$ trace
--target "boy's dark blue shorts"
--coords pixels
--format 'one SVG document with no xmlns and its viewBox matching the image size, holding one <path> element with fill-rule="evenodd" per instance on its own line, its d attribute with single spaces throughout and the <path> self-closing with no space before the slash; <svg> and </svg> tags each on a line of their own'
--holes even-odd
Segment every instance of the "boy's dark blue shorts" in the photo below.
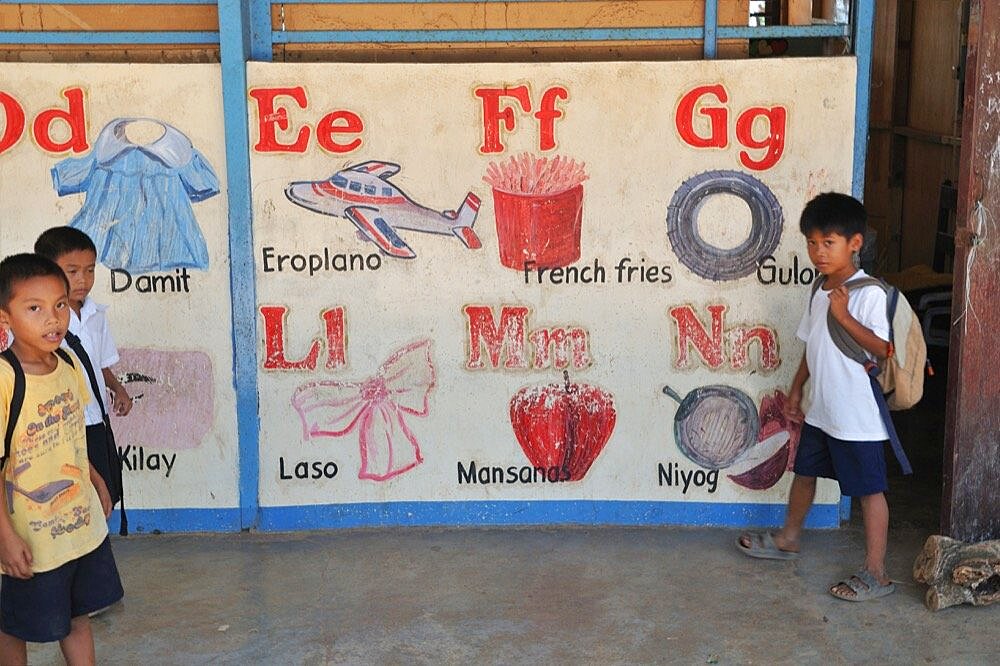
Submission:
<svg viewBox="0 0 1000 666">
<path fill-rule="evenodd" d="M 795 459 L 794 472 L 804 476 L 829 478 L 838 480 L 842 495 L 856 497 L 877 494 L 887 490 L 887 476 L 884 452 L 885 441 L 847 441 L 834 438 L 815 426 L 804 422 Z"/>
<path fill-rule="evenodd" d="M 3 575 L 0 584 L 0 631 L 28 642 L 49 642 L 61 640 L 70 633 L 71 619 L 108 607 L 123 598 L 123 590 L 108 538 L 96 549 L 51 571 L 35 573 L 33 577 L 25 580 Z"/>
</svg>

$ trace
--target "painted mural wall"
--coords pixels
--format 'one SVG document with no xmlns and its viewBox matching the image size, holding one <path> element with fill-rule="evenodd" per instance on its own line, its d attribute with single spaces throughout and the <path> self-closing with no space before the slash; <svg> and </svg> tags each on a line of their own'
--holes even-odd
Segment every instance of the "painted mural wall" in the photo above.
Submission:
<svg viewBox="0 0 1000 666">
<path fill-rule="evenodd" d="M 431 502 L 493 502 L 481 522 L 501 521 L 537 500 L 569 500 L 532 518 L 580 520 L 586 501 L 624 502 L 677 522 L 742 522 L 756 506 L 784 504 L 798 432 L 781 418 L 781 402 L 803 351 L 794 334 L 814 275 L 796 224 L 805 201 L 821 191 L 850 191 L 855 83 L 854 59 L 736 62 L 473 65 L 248 65 L 260 373 L 260 500 L 265 514 L 293 516 L 295 507 L 327 507 L 330 525 L 349 513 L 373 523 L 390 502 L 419 513 Z M 817 502 L 829 506 L 839 501 L 835 483 L 821 483 Z"/>
<path fill-rule="evenodd" d="M 258 355 L 260 443 L 238 442 L 232 374 L 233 351 L 220 69 L 212 65 L 2 65 L 0 92 L 0 254 L 28 250 L 39 232 L 55 224 L 77 227 L 96 241 L 99 263 L 93 298 L 106 305 L 121 358 L 115 371 L 137 401 L 131 414 L 113 422 L 125 462 L 127 505 L 135 510 L 181 510 L 158 523 L 182 530 L 198 523 L 188 512 L 210 510 L 238 521 L 238 459 L 259 447 L 259 496 L 263 529 L 386 523 L 607 522 L 759 523 L 780 520 L 798 433 L 780 414 L 784 394 L 803 350 L 794 333 L 814 275 L 796 225 L 802 207 L 816 192 L 850 190 L 854 115 L 853 58 L 754 62 L 620 63 L 512 65 L 248 65 L 248 91 L 258 340 L 238 342 Z M 817 500 L 836 524 L 837 486 L 821 482 Z M 225 518 L 200 523 L 225 530 Z"/>
<path fill-rule="evenodd" d="M 98 264 L 92 299 L 109 307 L 107 314 L 120 357 L 114 371 L 136 401 L 130 415 L 112 420 L 124 463 L 127 506 L 132 509 L 226 509 L 238 506 L 236 414 L 232 378 L 232 352 L 224 141 L 219 65 L 32 65 L 0 64 L 0 254 L 30 251 L 37 234 L 52 226 L 68 225 L 87 233 L 97 246 Z"/>
</svg>

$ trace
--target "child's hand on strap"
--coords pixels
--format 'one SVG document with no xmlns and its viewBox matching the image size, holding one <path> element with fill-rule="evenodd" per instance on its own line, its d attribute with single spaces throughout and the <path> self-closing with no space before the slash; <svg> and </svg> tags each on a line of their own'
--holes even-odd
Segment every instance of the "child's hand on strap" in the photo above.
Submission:
<svg viewBox="0 0 1000 666">
<path fill-rule="evenodd" d="M 33 558 L 29 545 L 15 532 L 11 530 L 0 538 L 0 565 L 3 569 L 4 573 L 15 578 L 26 579 L 33 577 L 32 565 Z"/>
<path fill-rule="evenodd" d="M 849 296 L 847 288 L 843 285 L 829 291 L 830 311 L 838 323 L 843 324 L 846 318 L 851 317 L 848 311 L 848 307 Z"/>
</svg>

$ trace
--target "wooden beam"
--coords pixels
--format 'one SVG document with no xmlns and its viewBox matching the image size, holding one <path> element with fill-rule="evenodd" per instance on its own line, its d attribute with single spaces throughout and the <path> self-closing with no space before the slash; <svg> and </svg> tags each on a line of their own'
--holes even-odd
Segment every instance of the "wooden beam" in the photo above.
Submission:
<svg viewBox="0 0 1000 666">
<path fill-rule="evenodd" d="M 1000 328 L 1000 289 L 996 280 L 1000 270 L 1000 88 L 996 77 L 1000 69 L 1000 4 L 994 0 L 971 0 L 956 234 L 955 279 L 952 315 L 956 321 L 951 332 L 942 515 L 942 530 L 951 537 L 972 542 L 1000 538 L 1000 365 L 1000 347 L 995 339 Z"/>
</svg>

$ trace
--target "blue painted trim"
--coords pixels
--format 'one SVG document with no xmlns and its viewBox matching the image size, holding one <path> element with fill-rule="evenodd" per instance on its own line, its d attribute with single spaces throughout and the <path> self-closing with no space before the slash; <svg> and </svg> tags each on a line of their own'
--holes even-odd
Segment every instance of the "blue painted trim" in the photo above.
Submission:
<svg viewBox="0 0 1000 666">
<path fill-rule="evenodd" d="M 846 522 L 850 519 L 851 513 L 851 497 L 847 496 L 842 496 L 839 506 L 840 508 L 840 518 L 841 522 Z"/>
<path fill-rule="evenodd" d="M 740 527 L 749 526 L 780 526 L 784 521 L 786 504 L 734 504 L 691 502 L 605 501 L 574 500 L 570 501 L 454 501 L 367 503 L 274 507 L 261 507 L 259 528 L 266 531 L 287 531 L 317 529 L 400 526 L 473 526 L 586 524 L 591 525 L 668 525 Z M 839 504 L 814 505 L 805 522 L 811 528 L 833 528 L 839 526 Z"/>
<path fill-rule="evenodd" d="M 0 31 L 0 44 L 36 44 L 40 45 L 65 44 L 206 44 L 214 45 L 219 43 L 219 32 L 176 31 L 161 32 L 157 31 L 125 31 L 117 32 L 95 31 Z"/>
<path fill-rule="evenodd" d="M 240 510 L 236 508 L 210 509 L 189 508 L 179 509 L 139 509 L 127 508 L 130 535 L 157 533 L 198 532 L 236 532 L 240 530 Z M 109 530 L 112 535 L 117 535 L 119 529 L 120 511 L 114 510 L 109 520 Z"/>
<path fill-rule="evenodd" d="M 246 62 L 249 51 L 249 6 L 240 0 L 219 0 L 219 17 L 222 34 L 221 49 L 223 98 L 227 163 L 228 211 L 234 381 L 236 400 L 239 453 L 239 500 L 242 528 L 255 527 L 258 516 L 259 471 L 259 410 L 257 386 L 257 345 L 255 277 L 253 248 Z"/>
<path fill-rule="evenodd" d="M 590 28 L 568 29 L 495 29 L 473 30 L 352 30 L 330 31 L 273 31 L 272 36 L 274 43 L 294 44 L 301 43 L 481 43 L 595 41 L 644 41 L 699 40 L 705 36 L 705 27 L 671 27 L 667 28 Z M 716 32 L 718 39 L 821 37 L 846 37 L 849 33 L 849 26 L 824 24 L 811 26 L 719 27 Z"/>
<path fill-rule="evenodd" d="M 853 176 L 852 177 L 852 193 L 855 198 L 863 201 L 865 184 L 865 165 L 867 154 L 869 128 L 870 90 L 873 50 L 873 33 L 875 17 L 875 0 L 858 0 L 854 5 L 854 53 L 856 57 L 857 69 Z"/>
<path fill-rule="evenodd" d="M 271 20 L 271 0 L 250 0 L 250 59 L 256 61 L 271 62 L 273 58 L 272 25 Z"/>
<path fill-rule="evenodd" d="M 272 37 L 276 43 L 367 43 L 371 42 L 408 43 L 429 43 L 442 42 L 465 43 L 548 41 L 641 40 L 670 39 L 700 39 L 704 33 L 701 27 L 682 28 L 562 29 L 496 29 L 474 30 L 352 30 L 330 31 L 275 31 Z"/>
<path fill-rule="evenodd" d="M 705 0 L 704 39 L 703 51 L 705 59 L 711 60 L 716 58 L 717 54 L 718 9 L 718 0 Z"/>
</svg>

